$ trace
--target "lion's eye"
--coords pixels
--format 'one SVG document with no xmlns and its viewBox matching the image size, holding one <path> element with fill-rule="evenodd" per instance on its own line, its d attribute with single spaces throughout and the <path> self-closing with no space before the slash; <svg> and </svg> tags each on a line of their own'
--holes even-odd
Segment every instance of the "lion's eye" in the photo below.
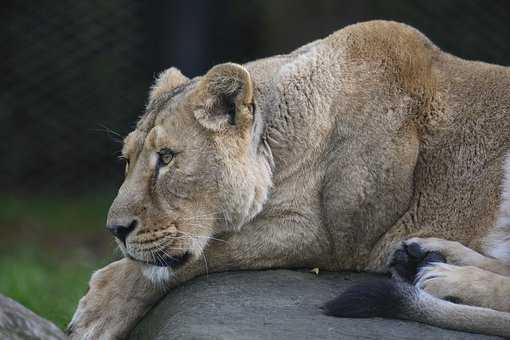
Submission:
<svg viewBox="0 0 510 340">
<path fill-rule="evenodd" d="M 175 155 L 175 152 L 170 149 L 166 148 L 162 148 L 158 153 L 159 160 L 158 161 L 158 162 L 160 166 L 164 165 L 168 165 L 173 159 Z"/>
</svg>

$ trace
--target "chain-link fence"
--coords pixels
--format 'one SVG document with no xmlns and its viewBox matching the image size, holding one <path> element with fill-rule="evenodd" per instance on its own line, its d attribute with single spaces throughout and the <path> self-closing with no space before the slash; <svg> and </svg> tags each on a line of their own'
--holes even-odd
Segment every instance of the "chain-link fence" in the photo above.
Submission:
<svg viewBox="0 0 510 340">
<path fill-rule="evenodd" d="M 277 53 L 284 53 L 351 23 L 378 18 L 403 21 L 420 29 L 442 48 L 462 57 L 510 65 L 510 0 L 470 1 L 466 0 L 426 1 L 397 0 L 393 1 L 327 1 L 323 0 L 225 1 L 156 1 L 112 0 L 72 1 L 56 0 L 51 2 L 19 1 L 3 2 L 0 41 L 2 54 L 0 96 L 0 187 L 10 191 L 32 192 L 44 189 L 68 191 L 99 188 L 117 182 L 122 171 L 115 161 L 119 145 L 113 141 L 127 132 L 143 109 L 148 88 L 155 74 L 170 65 L 179 67 L 190 76 L 200 74 L 213 64 L 228 60 L 242 62 Z"/>
</svg>

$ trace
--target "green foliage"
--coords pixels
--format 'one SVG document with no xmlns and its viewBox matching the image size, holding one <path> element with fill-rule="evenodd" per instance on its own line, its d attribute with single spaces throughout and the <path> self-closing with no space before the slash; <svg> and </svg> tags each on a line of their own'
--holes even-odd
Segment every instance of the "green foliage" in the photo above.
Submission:
<svg viewBox="0 0 510 340">
<path fill-rule="evenodd" d="M 0 293 L 10 297 L 19 302 L 39 315 L 50 320 L 63 329 L 66 327 L 80 298 L 86 290 L 91 273 L 111 261 L 114 247 L 112 238 L 103 230 L 108 207 L 111 202 L 111 195 L 90 194 L 78 197 L 70 197 L 54 195 L 26 197 L 0 197 L 0 228 L 2 236 L 0 240 Z"/>
<path fill-rule="evenodd" d="M 90 194 L 79 197 L 64 197 L 66 196 L 54 197 L 32 196 L 27 198 L 21 197 L 0 197 L 0 225 L 41 225 L 53 231 L 80 230 L 85 231 L 95 228 L 98 230 L 104 226 L 106 218 L 107 211 L 113 198 L 113 191 L 109 194 Z"/>
<path fill-rule="evenodd" d="M 0 293 L 10 297 L 19 302 L 39 315 L 53 322 L 63 330 L 70 320 L 77 303 L 86 290 L 88 280 L 93 270 L 101 266 L 100 261 L 63 261 L 62 257 L 40 255 L 40 249 L 32 248 L 19 249 L 13 254 L 0 257 L 0 272 L 2 276 L 0 283 Z"/>
</svg>

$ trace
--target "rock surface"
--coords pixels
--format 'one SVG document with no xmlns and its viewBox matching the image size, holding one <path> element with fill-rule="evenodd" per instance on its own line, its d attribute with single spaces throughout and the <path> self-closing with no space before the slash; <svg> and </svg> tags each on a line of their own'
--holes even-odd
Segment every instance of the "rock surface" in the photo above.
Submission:
<svg viewBox="0 0 510 340">
<path fill-rule="evenodd" d="M 442 329 L 414 322 L 383 319 L 344 319 L 324 316 L 319 308 L 323 303 L 334 297 L 356 281 L 370 279 L 374 275 L 364 274 L 334 273 L 321 273 L 317 276 L 309 272 L 285 270 L 267 271 L 218 273 L 199 278 L 185 284 L 170 292 L 139 324 L 130 336 L 130 340 L 153 339 L 309 339 L 417 339 L 423 340 L 450 339 L 497 339 L 499 338 Z"/>
<path fill-rule="evenodd" d="M 36 339 L 59 340 L 67 338 L 59 328 L 47 320 L 40 317 L 20 304 L 11 299 L 4 296 L 0 295 L 0 339 L 19 340 Z"/>
</svg>

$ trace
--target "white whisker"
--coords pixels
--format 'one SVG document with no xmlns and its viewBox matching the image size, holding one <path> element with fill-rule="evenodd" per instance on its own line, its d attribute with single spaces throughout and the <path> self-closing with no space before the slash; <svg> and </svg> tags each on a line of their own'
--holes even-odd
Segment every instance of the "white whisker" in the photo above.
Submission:
<svg viewBox="0 0 510 340">
<path fill-rule="evenodd" d="M 188 236 L 188 237 L 195 238 L 204 238 L 217 241 L 224 242 L 228 242 L 228 241 L 214 237 L 210 236 L 200 235 L 194 235 L 190 233 L 182 231 L 179 232 L 181 233 Z M 176 237 L 174 238 L 178 238 L 180 237 Z"/>
</svg>

